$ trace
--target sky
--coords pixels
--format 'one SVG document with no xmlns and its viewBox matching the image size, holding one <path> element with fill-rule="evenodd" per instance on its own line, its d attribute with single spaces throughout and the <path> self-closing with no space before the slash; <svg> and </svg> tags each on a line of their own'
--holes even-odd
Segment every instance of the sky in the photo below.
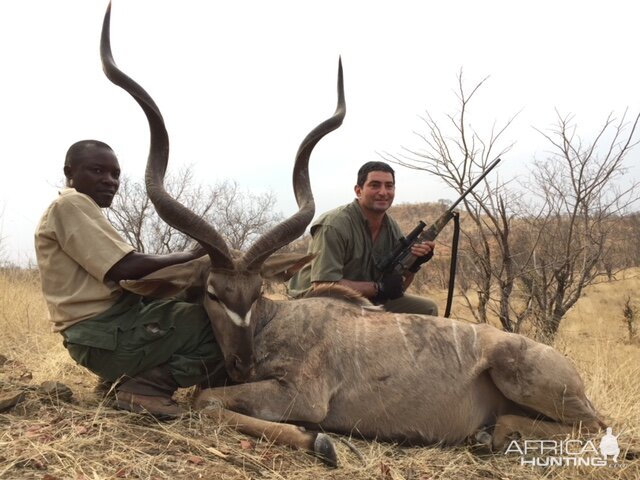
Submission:
<svg viewBox="0 0 640 480">
<path fill-rule="evenodd" d="M 640 73 L 637 45 L 640 4 L 630 1 L 518 1 L 342 0 L 308 1 L 113 0 L 111 34 L 114 57 L 119 67 L 149 91 L 163 113 L 171 140 L 170 172 L 190 165 L 200 183 L 213 185 L 225 179 L 237 181 L 242 189 L 259 193 L 272 190 L 278 199 L 276 208 L 287 216 L 297 210 L 290 183 L 293 161 L 299 144 L 310 130 L 335 111 L 337 59 L 343 57 L 347 113 L 343 126 L 323 139 L 311 155 L 310 173 L 318 214 L 352 200 L 356 171 L 366 161 L 380 159 L 379 153 L 399 154 L 403 148 L 420 149 L 425 113 L 442 122 L 458 109 L 455 93 L 459 71 L 469 89 L 488 76 L 469 110 L 469 122 L 482 133 L 515 117 L 500 146 L 516 143 L 498 168 L 501 179 L 522 176 L 533 158 L 543 159 L 550 145 L 534 127 L 547 131 L 557 120 L 557 113 L 573 115 L 580 135 L 587 141 L 611 112 L 619 119 L 627 107 L 632 118 L 640 111 Z M 0 153 L 3 158 L 0 179 L 0 235 L 5 257 L 21 266 L 34 261 L 33 234 L 38 220 L 63 183 L 62 166 L 67 148 L 77 140 L 94 138 L 110 143 L 118 156 L 124 174 L 135 179 L 142 178 L 148 150 L 148 126 L 140 108 L 127 93 L 110 83 L 102 72 L 99 56 L 99 36 L 107 0 L 3 0 L 0 4 Z M 398 166 L 396 170 L 396 202 L 423 202 L 457 198 L 437 177 Z M 629 156 L 630 176 L 640 180 L 640 146 Z"/>
</svg>

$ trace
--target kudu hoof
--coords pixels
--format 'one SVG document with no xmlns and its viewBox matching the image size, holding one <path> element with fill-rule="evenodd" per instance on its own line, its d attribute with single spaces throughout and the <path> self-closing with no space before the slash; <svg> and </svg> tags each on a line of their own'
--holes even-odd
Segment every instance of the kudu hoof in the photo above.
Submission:
<svg viewBox="0 0 640 480">
<path fill-rule="evenodd" d="M 338 464 L 336 451 L 333 443 L 329 436 L 322 433 L 318 433 L 314 442 L 314 454 L 318 457 L 330 468 L 337 468 Z"/>
<path fill-rule="evenodd" d="M 483 430 L 479 430 L 475 435 L 475 439 L 477 443 L 478 444 L 488 448 L 491 448 L 492 444 L 492 438 L 491 434 Z"/>
<path fill-rule="evenodd" d="M 474 434 L 470 435 L 466 440 L 467 446 L 471 453 L 477 456 L 484 456 L 492 454 L 492 435 L 488 432 L 484 430 L 479 430 Z"/>
</svg>

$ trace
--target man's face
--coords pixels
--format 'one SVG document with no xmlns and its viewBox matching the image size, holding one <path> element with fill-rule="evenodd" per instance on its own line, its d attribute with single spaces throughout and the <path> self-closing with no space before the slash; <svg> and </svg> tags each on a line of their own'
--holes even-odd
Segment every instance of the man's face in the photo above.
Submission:
<svg viewBox="0 0 640 480">
<path fill-rule="evenodd" d="M 64 168 L 65 175 L 70 181 L 70 185 L 78 191 L 91 197 L 102 209 L 110 206 L 119 186 L 120 167 L 114 152 L 109 149 L 99 146 L 89 146 L 79 156 L 74 159 L 70 166 Z"/>
<path fill-rule="evenodd" d="M 367 179 L 362 187 L 356 184 L 355 192 L 361 207 L 365 210 L 378 213 L 383 213 L 392 205 L 395 193 L 395 185 L 393 175 L 389 172 L 373 171 L 368 173 Z"/>
</svg>

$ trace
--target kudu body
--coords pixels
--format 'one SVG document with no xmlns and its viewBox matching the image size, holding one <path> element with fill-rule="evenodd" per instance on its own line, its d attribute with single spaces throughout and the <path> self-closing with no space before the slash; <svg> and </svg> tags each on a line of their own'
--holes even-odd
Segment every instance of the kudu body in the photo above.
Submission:
<svg viewBox="0 0 640 480">
<path fill-rule="evenodd" d="M 311 259 L 303 256 L 284 256 L 273 253 L 302 234 L 315 213 L 307 169 L 310 153 L 317 141 L 340 125 L 345 112 L 341 67 L 338 82 L 338 106 L 335 115 L 312 131 L 300 146 L 294 169 L 294 188 L 300 211 L 263 236 L 245 254 L 232 254 L 215 229 L 166 194 L 162 184 L 168 160 L 168 138 L 159 109 L 144 90 L 114 65 L 109 42 L 110 7 L 103 26 L 101 54 L 106 75 L 136 99 L 147 115 L 151 131 L 151 144 L 146 176 L 147 191 L 163 220 L 195 239 L 207 250 L 208 257 L 164 269 L 138 281 L 123 282 L 124 287 L 144 295 L 172 295 L 197 286 L 224 355 L 228 374 L 240 384 L 203 390 L 195 400 L 195 407 L 212 413 L 244 432 L 317 452 L 330 463 L 335 463 L 335 452 L 327 436 L 277 422 L 290 422 L 318 429 L 384 440 L 406 440 L 416 443 L 457 443 L 485 428 L 493 433 L 489 440 L 486 434 L 477 438 L 499 449 L 511 433 L 547 435 L 569 432 L 578 424 L 595 429 L 603 425 L 584 392 L 582 380 L 570 361 L 550 347 L 491 327 L 426 316 L 394 314 L 375 310 L 367 300 L 318 297 L 292 301 L 272 301 L 260 295 L 263 278 L 289 276 Z"/>
</svg>

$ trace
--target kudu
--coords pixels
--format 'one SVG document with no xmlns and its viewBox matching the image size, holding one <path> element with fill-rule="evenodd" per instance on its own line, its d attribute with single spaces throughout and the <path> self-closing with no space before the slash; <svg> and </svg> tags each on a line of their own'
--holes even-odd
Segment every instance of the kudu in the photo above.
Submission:
<svg viewBox="0 0 640 480">
<path fill-rule="evenodd" d="M 196 398 L 194 407 L 213 414 L 246 433 L 318 453 L 327 463 L 335 465 L 335 452 L 328 436 L 301 429 L 299 425 L 326 431 L 358 435 L 370 439 L 450 444 L 458 443 L 472 435 L 498 449 L 503 446 L 509 435 L 517 431 L 525 436 L 567 433 L 579 424 L 594 430 L 604 425 L 585 394 L 581 378 L 569 360 L 550 347 L 484 324 L 471 324 L 443 318 L 394 314 L 374 309 L 365 299 L 326 298 L 320 297 L 289 301 L 272 301 L 260 295 L 263 278 L 290 275 L 311 259 L 303 256 L 287 257 L 273 253 L 302 234 L 315 213 L 308 173 L 308 162 L 313 147 L 325 134 L 339 127 L 345 114 L 341 66 L 338 75 L 338 105 L 334 115 L 314 129 L 301 144 L 294 165 L 293 184 L 300 211 L 258 239 L 244 254 L 232 254 L 217 230 L 168 195 L 162 184 L 168 160 L 168 137 L 160 111 L 148 94 L 115 66 L 111 53 L 109 33 L 110 6 L 103 23 L 101 55 L 107 78 L 130 93 L 145 111 L 150 127 L 151 137 L 146 176 L 147 191 L 160 216 L 169 224 L 195 239 L 206 249 L 208 256 L 187 264 L 169 267 L 138 281 L 123 282 L 124 287 L 144 295 L 171 295 L 196 286 L 206 293 L 202 298 L 216 337 L 222 349 L 229 375 L 240 384 L 203 390 Z"/>
</svg>

